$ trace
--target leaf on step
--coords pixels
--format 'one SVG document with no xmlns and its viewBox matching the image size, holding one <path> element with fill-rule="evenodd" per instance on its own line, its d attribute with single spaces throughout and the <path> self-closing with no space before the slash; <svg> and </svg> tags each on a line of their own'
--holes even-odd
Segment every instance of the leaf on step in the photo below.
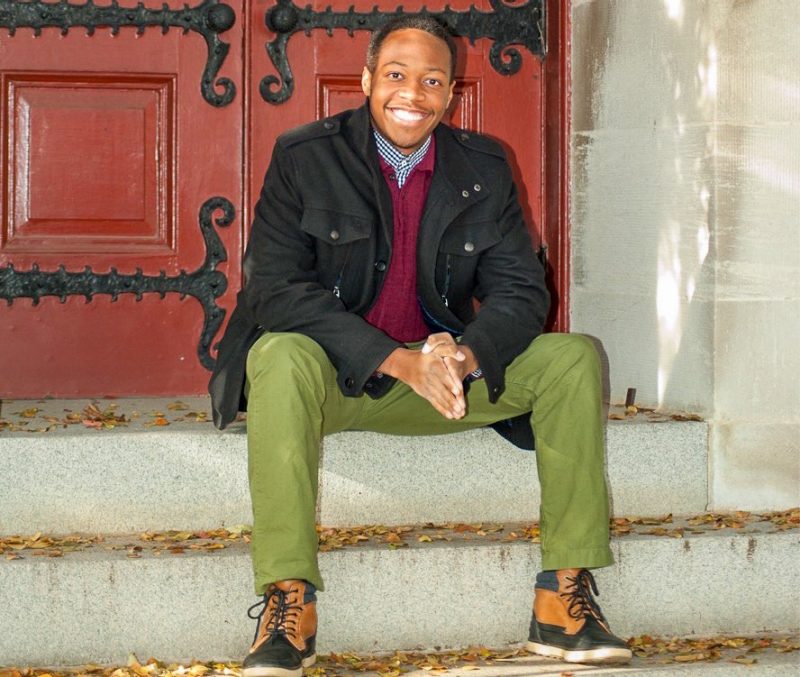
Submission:
<svg viewBox="0 0 800 677">
<path fill-rule="evenodd" d="M 675 421 L 703 421 L 704 419 L 700 416 L 696 414 L 686 413 L 680 412 L 682 413 L 676 413 L 671 415 L 670 418 Z"/>
<path fill-rule="evenodd" d="M 159 416 L 154 418 L 152 422 L 145 423 L 145 426 L 149 427 L 156 426 L 167 426 L 171 424 L 167 419 L 162 416 Z"/>
<path fill-rule="evenodd" d="M 674 660 L 678 662 L 693 662 L 707 660 L 705 659 L 710 658 L 710 654 L 706 652 L 697 652 L 699 653 L 685 654 L 681 654 L 674 656 Z"/>
</svg>

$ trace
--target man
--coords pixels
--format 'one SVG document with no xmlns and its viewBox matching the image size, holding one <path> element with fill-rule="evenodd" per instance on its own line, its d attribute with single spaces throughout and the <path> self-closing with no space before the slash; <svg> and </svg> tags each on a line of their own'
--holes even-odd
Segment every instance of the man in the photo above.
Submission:
<svg viewBox="0 0 800 677">
<path fill-rule="evenodd" d="M 510 434 L 523 418 L 534 426 L 542 498 L 541 521 L 543 572 L 537 576 L 529 649 L 569 661 L 625 661 L 631 655 L 624 642 L 613 635 L 592 596 L 594 581 L 587 568 L 610 565 L 598 359 L 591 342 L 580 336 L 541 334 L 548 304 L 542 269 L 534 256 L 508 164 L 500 147 L 489 139 L 440 124 L 454 93 L 455 51 L 451 36 L 428 17 L 395 19 L 373 35 L 361 79 L 367 105 L 286 133 L 277 141 L 258 204 L 244 264 L 245 283 L 219 351 L 218 363 L 210 386 L 216 425 L 223 427 L 234 418 L 243 389 L 247 402 L 250 485 L 254 516 L 252 551 L 257 595 L 262 595 L 255 640 L 243 666 L 243 677 L 296 676 L 315 661 L 316 592 L 324 587 L 318 567 L 315 522 L 319 446 L 322 436 L 348 428 L 396 434 L 439 434 L 495 424 Z"/>
</svg>

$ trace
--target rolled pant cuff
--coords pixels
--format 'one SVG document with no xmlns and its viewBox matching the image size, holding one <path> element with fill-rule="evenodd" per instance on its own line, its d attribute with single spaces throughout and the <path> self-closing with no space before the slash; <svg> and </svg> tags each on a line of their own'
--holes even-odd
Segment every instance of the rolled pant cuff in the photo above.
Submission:
<svg viewBox="0 0 800 677">
<path fill-rule="evenodd" d="M 283 580 L 304 580 L 309 582 L 314 585 L 317 591 L 324 591 L 324 583 L 318 568 L 314 567 L 304 567 L 292 567 L 282 571 L 278 570 L 262 575 L 255 573 L 255 593 L 259 596 L 264 595 L 271 584 Z"/>
<path fill-rule="evenodd" d="M 550 550 L 542 553 L 542 570 L 554 570 L 574 568 L 598 568 L 612 565 L 614 561 L 613 555 L 609 546 L 600 546 L 602 547 Z"/>
</svg>

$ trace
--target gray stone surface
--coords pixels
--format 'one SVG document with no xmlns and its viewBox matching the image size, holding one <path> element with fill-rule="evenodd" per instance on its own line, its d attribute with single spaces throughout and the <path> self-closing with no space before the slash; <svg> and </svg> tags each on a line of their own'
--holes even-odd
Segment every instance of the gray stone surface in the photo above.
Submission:
<svg viewBox="0 0 800 677">
<path fill-rule="evenodd" d="M 235 525 L 251 522 L 246 470 L 246 438 L 242 423 L 220 433 L 208 423 L 189 423 L 176 421 L 185 411 L 167 411 L 168 401 L 119 401 L 117 409 L 122 413 L 139 412 L 143 415 L 128 426 L 102 432 L 75 425 L 42 433 L 0 432 L 0 534 L 44 532 L 122 532 L 149 529 L 193 529 Z M 487 429 L 447 436 L 399 437 L 360 432 L 341 433 L 325 439 L 320 480 L 320 520 L 325 525 L 390 524 L 459 521 L 529 521 L 538 518 L 539 493 L 535 454 L 519 451 L 492 431 Z M 707 503 L 707 424 L 695 422 L 648 422 L 642 419 L 608 422 L 608 475 L 616 515 L 692 514 L 704 511 Z M 85 403 L 54 401 L 38 404 L 46 413 L 63 416 L 65 407 L 80 411 Z M 154 411 L 163 411 L 172 423 L 165 427 L 148 427 Z M 186 400 L 193 409 L 206 409 L 208 401 Z M 5 404 L 4 417 L 18 409 Z"/>
<path fill-rule="evenodd" d="M 796 677 L 800 668 L 800 658 L 795 654 L 770 652 L 758 654 L 757 663 L 752 665 L 737 664 L 725 659 L 717 664 L 711 662 L 687 664 L 654 665 L 652 661 L 642 661 L 634 659 L 629 666 L 597 666 L 568 664 L 533 655 L 512 659 L 489 666 L 481 666 L 478 673 L 474 668 L 449 668 L 447 674 L 451 677 L 496 677 L 553 677 L 601 675 L 622 675 L 636 677 L 645 677 L 651 675 L 658 677 L 682 676 L 693 677 L 722 677 L 747 675 L 751 677 L 766 675 L 773 677 Z M 431 673 L 420 669 L 405 673 L 406 677 L 423 677 Z M 376 677 L 377 673 L 362 673 L 362 677 Z"/>
<path fill-rule="evenodd" d="M 168 660 L 205 659 L 242 659 L 254 631 L 245 611 L 252 601 L 250 563 L 246 548 L 241 546 L 208 553 L 156 556 L 146 551 L 140 559 L 128 559 L 124 551 L 93 550 L 55 559 L 27 555 L 24 560 L 0 561 L 0 605 L 3 627 L 0 637 L 0 664 L 39 665 L 124 661 L 129 652 Z M 408 548 L 366 547 L 322 553 L 321 565 L 328 590 L 319 596 L 319 652 L 352 650 L 367 651 L 461 647 L 474 644 L 498 647 L 525 639 L 529 620 L 532 580 L 539 563 L 539 547 L 528 543 L 440 543 L 421 545 L 414 542 Z M 727 532 L 672 538 L 633 535 L 613 542 L 617 565 L 595 572 L 601 595 L 598 600 L 616 632 L 623 636 L 638 635 L 673 636 L 796 632 L 800 623 L 800 572 L 797 567 L 799 533 Z"/>
</svg>

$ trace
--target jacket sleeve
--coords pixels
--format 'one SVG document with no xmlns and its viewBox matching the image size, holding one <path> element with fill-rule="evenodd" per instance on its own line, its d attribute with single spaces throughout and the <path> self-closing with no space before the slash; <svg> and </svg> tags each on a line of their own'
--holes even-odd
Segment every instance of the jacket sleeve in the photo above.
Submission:
<svg viewBox="0 0 800 677">
<path fill-rule="evenodd" d="M 251 233 L 244 259 L 244 301 L 258 324 L 268 331 L 302 333 L 321 345 L 337 370 L 339 386 L 345 395 L 356 396 L 362 393 L 365 384 L 380 364 L 393 350 L 401 345 L 354 313 L 347 310 L 339 298 L 321 284 L 315 267 L 316 259 L 314 237 L 302 231 L 301 222 L 304 208 L 298 174 L 289 150 L 278 141 L 255 210 Z"/>
<path fill-rule="evenodd" d="M 495 401 L 504 392 L 504 370 L 543 330 L 549 305 L 549 293 L 546 288 L 544 270 L 534 253 L 530 237 L 519 202 L 516 188 L 508 164 L 504 163 L 506 193 L 498 224 L 501 234 L 500 241 L 482 253 L 476 272 L 476 287 L 474 295 L 480 302 L 480 307 L 473 321 L 468 324 L 463 333 L 462 342 L 473 350 L 485 378 L 491 401 Z"/>
</svg>

